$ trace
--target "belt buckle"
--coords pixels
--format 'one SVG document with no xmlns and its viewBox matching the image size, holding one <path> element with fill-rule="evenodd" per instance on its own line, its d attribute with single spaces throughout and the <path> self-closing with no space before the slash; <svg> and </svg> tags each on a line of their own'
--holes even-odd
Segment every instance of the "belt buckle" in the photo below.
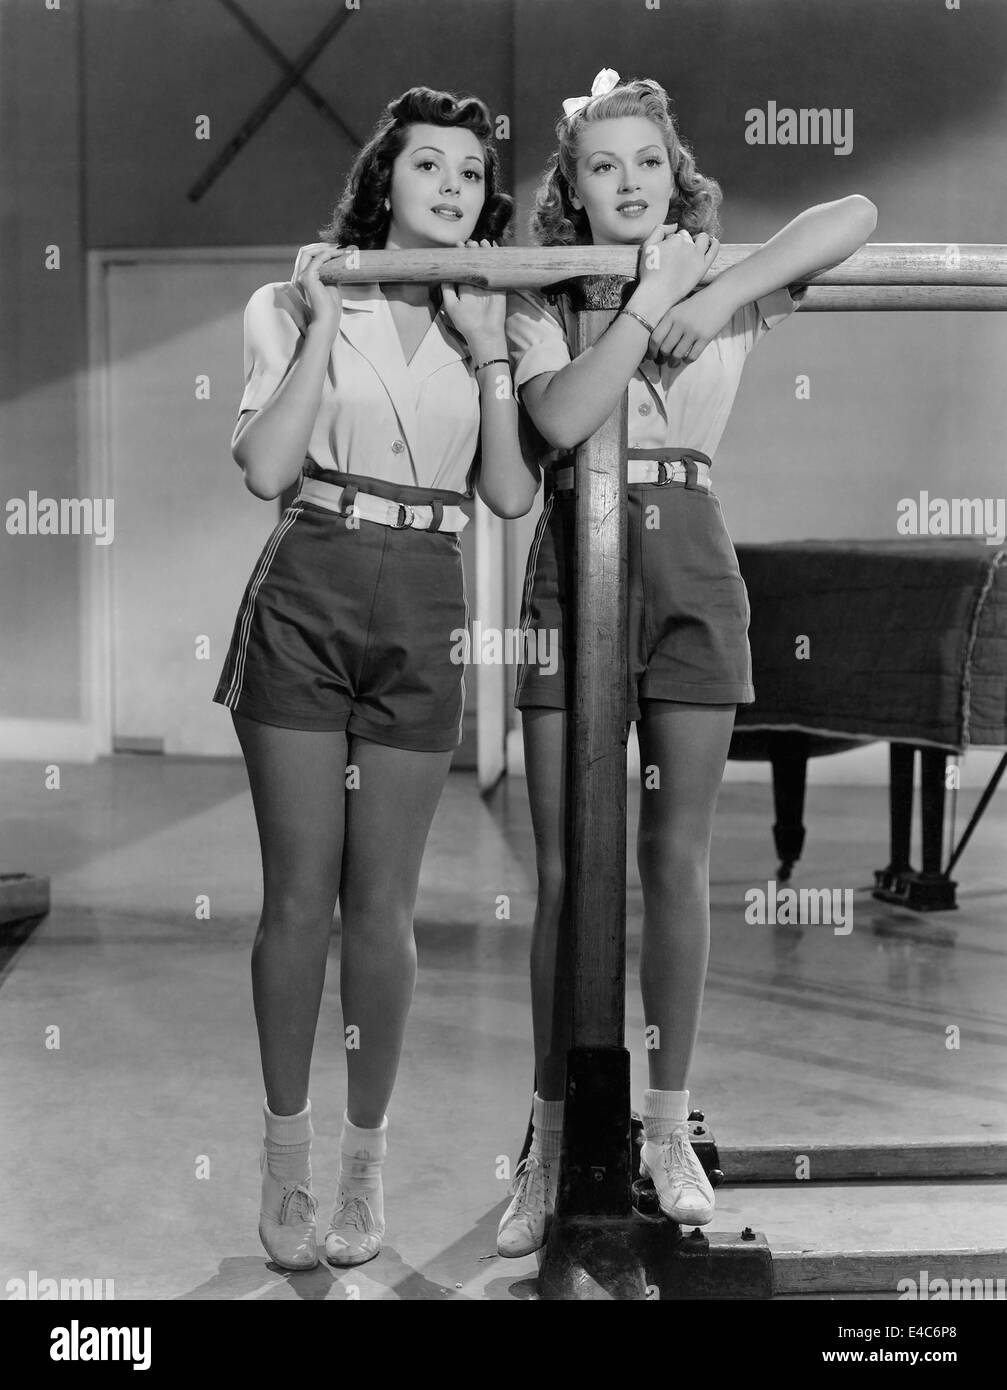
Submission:
<svg viewBox="0 0 1007 1390">
<path fill-rule="evenodd" d="M 662 487 L 668 484 L 671 480 L 665 460 L 656 460 L 658 469 L 658 477 L 656 485 Z"/>
<path fill-rule="evenodd" d="M 404 520 L 391 523 L 393 529 L 406 529 L 411 527 L 415 519 L 415 514 L 412 506 L 408 504 L 398 503 L 399 512 L 405 516 Z"/>
</svg>

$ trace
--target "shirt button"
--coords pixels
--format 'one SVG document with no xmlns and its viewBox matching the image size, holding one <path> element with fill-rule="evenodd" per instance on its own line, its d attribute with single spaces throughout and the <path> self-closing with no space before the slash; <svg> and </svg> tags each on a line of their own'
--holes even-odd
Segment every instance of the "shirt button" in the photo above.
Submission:
<svg viewBox="0 0 1007 1390">
<path fill-rule="evenodd" d="M 394 453 L 399 454 L 403 452 L 405 448 L 403 441 L 396 439 L 391 446 Z"/>
<path fill-rule="evenodd" d="M 638 408 L 638 413 L 642 416 L 646 416 L 651 413 L 652 407 L 649 403 L 642 403 Z"/>
</svg>

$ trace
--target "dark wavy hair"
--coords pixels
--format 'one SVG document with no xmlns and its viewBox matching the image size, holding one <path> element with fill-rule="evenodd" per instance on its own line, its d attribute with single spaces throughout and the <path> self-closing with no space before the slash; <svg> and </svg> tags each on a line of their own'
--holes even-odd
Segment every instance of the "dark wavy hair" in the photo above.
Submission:
<svg viewBox="0 0 1007 1390">
<path fill-rule="evenodd" d="M 513 200 L 499 188 L 499 158 L 492 141 L 492 124 L 488 107 L 478 99 L 419 86 L 411 88 L 387 105 L 353 164 L 330 222 L 318 231 L 319 238 L 343 246 L 354 245 L 362 250 L 383 248 L 392 214 L 383 206 L 389 193 L 393 163 L 406 145 L 410 126 L 421 123 L 444 127 L 462 127 L 472 131 L 482 144 L 485 158 L 485 200 L 472 235 L 476 239 L 502 240 L 513 210 Z"/>
<path fill-rule="evenodd" d="M 719 183 L 700 174 L 690 147 L 680 138 L 666 90 L 652 79 L 633 79 L 617 85 L 610 93 L 599 95 L 571 117 L 561 117 L 556 126 L 558 148 L 547 163 L 536 196 L 530 223 L 532 240 L 539 246 L 591 244 L 591 233 L 588 214 L 571 206 L 570 195 L 575 183 L 578 139 L 586 124 L 599 120 L 630 116 L 644 116 L 662 130 L 675 186 L 667 218 L 694 235 L 701 231 L 715 237 L 720 233 L 719 209 L 723 196 Z"/>
</svg>

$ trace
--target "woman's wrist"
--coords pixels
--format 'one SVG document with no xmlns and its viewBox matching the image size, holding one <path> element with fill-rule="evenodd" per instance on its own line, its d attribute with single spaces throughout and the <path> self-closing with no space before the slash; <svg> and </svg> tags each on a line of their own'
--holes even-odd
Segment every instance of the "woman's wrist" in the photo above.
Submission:
<svg viewBox="0 0 1007 1390">
<path fill-rule="evenodd" d="M 655 325 L 663 316 L 675 301 L 669 298 L 667 293 L 662 294 L 644 285 L 639 285 L 627 302 L 625 307 Z"/>
<path fill-rule="evenodd" d="M 338 321 L 332 326 L 321 324 L 315 319 L 308 323 L 305 333 L 305 344 L 321 343 L 328 351 L 332 347 L 338 333 Z"/>
<path fill-rule="evenodd" d="M 505 335 L 487 337 L 476 336 L 466 342 L 473 361 L 480 362 L 492 359 L 508 357 L 508 345 Z"/>
<path fill-rule="evenodd" d="M 716 313 L 725 323 L 745 301 L 742 297 L 739 301 L 732 292 L 731 270 L 728 268 L 706 284 L 698 288 L 692 297 L 702 295 L 704 301 L 716 305 Z M 729 279 L 724 279 L 725 274 Z"/>
</svg>

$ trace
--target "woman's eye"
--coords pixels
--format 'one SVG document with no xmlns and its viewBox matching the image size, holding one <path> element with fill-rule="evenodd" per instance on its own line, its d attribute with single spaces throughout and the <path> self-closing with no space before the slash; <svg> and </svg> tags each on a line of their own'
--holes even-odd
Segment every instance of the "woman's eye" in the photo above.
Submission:
<svg viewBox="0 0 1007 1390">
<path fill-rule="evenodd" d="M 613 168 L 614 166 L 611 162 L 603 161 L 593 166 L 592 172 L 601 172 L 607 169 Z"/>
<path fill-rule="evenodd" d="M 482 174 L 476 170 L 467 170 L 465 173 L 465 177 L 469 178 L 474 181 L 478 182 L 482 181 Z"/>
<path fill-rule="evenodd" d="M 427 159 L 417 163 L 416 168 L 420 169 L 435 168 L 435 162 L 431 160 Z"/>
<path fill-rule="evenodd" d="M 658 157 L 647 157 L 642 163 L 659 167 L 665 162 Z"/>
</svg>

